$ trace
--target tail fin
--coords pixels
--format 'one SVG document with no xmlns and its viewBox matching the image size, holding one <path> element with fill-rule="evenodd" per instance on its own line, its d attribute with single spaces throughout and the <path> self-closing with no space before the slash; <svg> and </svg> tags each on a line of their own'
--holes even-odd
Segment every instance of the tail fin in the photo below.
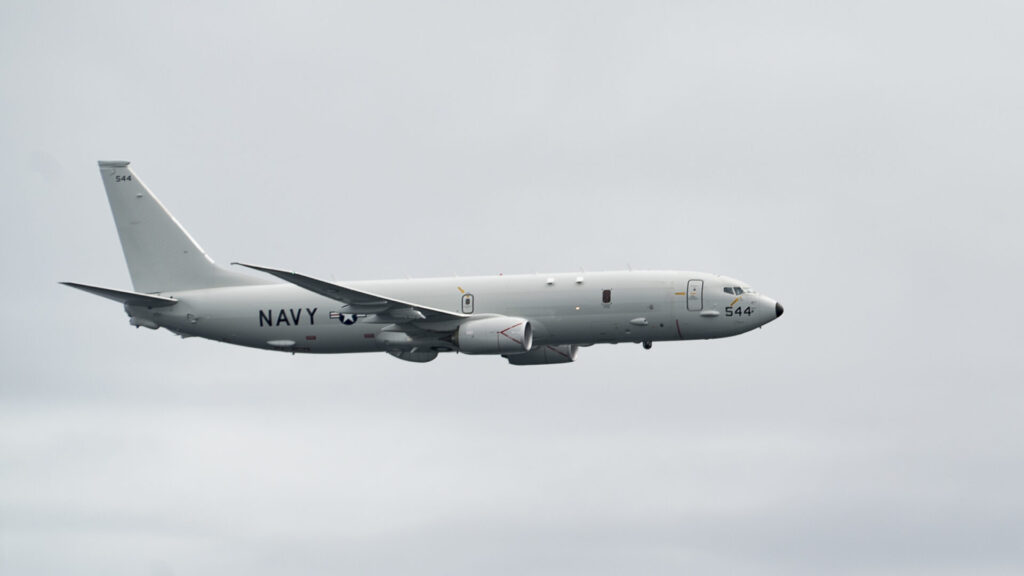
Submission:
<svg viewBox="0 0 1024 576">
<path fill-rule="evenodd" d="M 131 170 L 127 161 L 100 161 L 99 166 L 135 292 L 148 293 L 266 283 L 263 280 L 222 268 L 213 262 L 187 232 Z"/>
</svg>

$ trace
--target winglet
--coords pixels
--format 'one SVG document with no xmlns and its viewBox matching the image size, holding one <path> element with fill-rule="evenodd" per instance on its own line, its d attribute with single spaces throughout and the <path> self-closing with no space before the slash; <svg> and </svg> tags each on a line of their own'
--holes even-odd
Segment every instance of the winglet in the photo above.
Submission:
<svg viewBox="0 0 1024 576">
<path fill-rule="evenodd" d="M 282 280 L 299 286 L 310 291 L 342 302 L 351 303 L 351 294 L 361 295 L 361 292 L 347 290 L 338 285 L 295 273 L 295 272 L 282 270 L 237 262 L 233 262 L 230 264 L 249 268 L 275 276 Z"/>
<path fill-rule="evenodd" d="M 231 262 L 230 265 L 244 267 L 263 272 L 280 277 L 282 275 L 294 275 L 295 273 L 291 271 L 286 271 L 239 262 Z"/>
</svg>

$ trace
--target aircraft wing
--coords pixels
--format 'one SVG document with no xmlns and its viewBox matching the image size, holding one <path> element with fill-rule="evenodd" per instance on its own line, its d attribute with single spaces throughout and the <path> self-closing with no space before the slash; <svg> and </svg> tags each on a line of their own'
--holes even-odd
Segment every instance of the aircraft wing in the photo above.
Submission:
<svg viewBox="0 0 1024 576">
<path fill-rule="evenodd" d="M 146 294 L 98 287 L 70 282 L 60 282 L 61 284 L 78 289 L 125 304 L 135 306 L 143 306 L 151 308 L 170 306 L 175 304 L 179 301 L 173 298 Z"/>
<path fill-rule="evenodd" d="M 318 294 L 345 304 L 341 311 L 350 314 L 364 314 L 370 316 L 372 322 L 403 324 L 411 322 L 418 328 L 434 331 L 447 331 L 456 328 L 468 315 L 416 304 L 348 287 L 288 271 L 236 262 L 233 264 L 264 272 Z"/>
</svg>

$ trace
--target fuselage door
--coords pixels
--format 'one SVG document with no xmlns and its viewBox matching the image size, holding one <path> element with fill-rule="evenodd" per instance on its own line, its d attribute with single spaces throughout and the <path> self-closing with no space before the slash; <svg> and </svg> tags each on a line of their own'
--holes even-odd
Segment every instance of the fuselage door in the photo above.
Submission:
<svg viewBox="0 0 1024 576">
<path fill-rule="evenodd" d="M 687 290 L 687 311 L 701 311 L 703 307 L 703 280 L 689 280 Z"/>
<path fill-rule="evenodd" d="M 474 310 L 474 298 L 473 294 L 466 293 L 462 295 L 461 304 L 461 309 L 463 314 L 473 314 Z"/>
</svg>

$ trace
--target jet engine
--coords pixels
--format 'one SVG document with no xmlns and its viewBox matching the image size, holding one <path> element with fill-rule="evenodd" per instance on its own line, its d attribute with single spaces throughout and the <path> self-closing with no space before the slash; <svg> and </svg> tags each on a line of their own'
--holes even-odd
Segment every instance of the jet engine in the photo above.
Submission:
<svg viewBox="0 0 1024 576">
<path fill-rule="evenodd" d="M 498 316 L 467 321 L 460 325 L 455 336 L 455 341 L 460 351 L 466 354 L 492 354 L 515 355 L 529 352 L 532 346 L 532 327 L 529 321 L 522 318 L 502 316 Z"/>
<path fill-rule="evenodd" d="M 512 355 L 504 356 L 513 365 L 533 365 L 556 364 L 574 362 L 578 349 L 578 345 L 563 345 L 555 346 L 541 345 L 524 354 Z"/>
<path fill-rule="evenodd" d="M 419 363 L 429 362 L 437 358 L 438 352 L 432 350 L 422 351 L 417 351 L 392 349 L 387 351 L 387 352 L 396 358 L 410 362 Z"/>
</svg>

